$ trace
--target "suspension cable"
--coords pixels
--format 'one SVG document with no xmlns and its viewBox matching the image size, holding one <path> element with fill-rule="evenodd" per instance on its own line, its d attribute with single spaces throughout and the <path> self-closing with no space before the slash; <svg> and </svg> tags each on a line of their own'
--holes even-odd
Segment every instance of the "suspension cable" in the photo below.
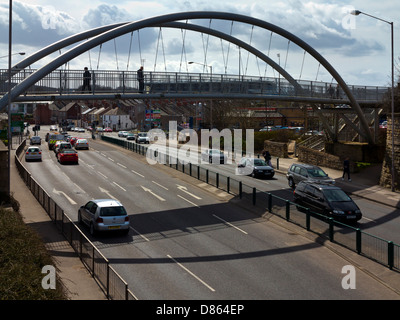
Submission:
<svg viewBox="0 0 400 320">
<path fill-rule="evenodd" d="M 128 55 L 127 66 L 126 70 L 128 71 L 129 67 L 130 59 L 131 51 L 133 36 L 133 32 L 132 30 L 130 40 L 129 51 Z"/>
</svg>

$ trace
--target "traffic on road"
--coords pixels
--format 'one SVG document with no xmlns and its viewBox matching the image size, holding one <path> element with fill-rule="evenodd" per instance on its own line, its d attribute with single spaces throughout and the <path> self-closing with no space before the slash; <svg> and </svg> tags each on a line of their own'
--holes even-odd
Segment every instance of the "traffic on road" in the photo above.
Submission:
<svg viewBox="0 0 400 320">
<path fill-rule="evenodd" d="M 74 151 L 80 159 L 77 166 L 66 166 L 59 162 L 54 151 L 50 152 L 50 145 L 42 145 L 42 162 L 24 163 L 44 189 L 51 194 L 73 221 L 82 222 L 83 229 L 121 275 L 140 299 L 338 299 L 393 298 L 398 297 L 367 275 L 360 272 L 360 283 L 357 291 L 343 290 L 340 284 L 343 276 L 340 269 L 349 262 L 328 249 L 252 213 L 251 209 L 238 206 L 234 196 L 159 164 L 150 165 L 143 156 L 99 140 L 90 140 L 91 132 L 73 132 L 74 137 L 88 140 L 89 148 L 76 150 L 69 137 L 70 148 L 66 148 L 62 152 Z M 261 190 L 276 190 L 289 199 L 293 200 L 293 189 L 289 187 L 287 175 L 277 174 L 261 179 L 246 175 L 235 176 L 237 164 L 219 163 L 203 163 L 202 166 L 232 175 Z M 358 222 L 358 226 L 383 230 L 378 215 L 384 216 L 390 208 L 380 207 L 378 211 L 364 199 L 353 199 L 362 213 L 362 217 Z M 124 208 L 126 213 L 122 221 L 106 227 L 99 198 Z M 119 233 L 105 234 L 101 229 L 124 229 L 126 225 L 128 234 Z M 117 138 L 127 140 L 127 136 L 116 132 L 103 132 Z M 43 138 L 51 130 L 44 128 L 40 133 Z M 93 203 L 97 203 L 97 208 L 89 215 Z M 321 280 L 314 285 L 316 277 Z"/>
</svg>

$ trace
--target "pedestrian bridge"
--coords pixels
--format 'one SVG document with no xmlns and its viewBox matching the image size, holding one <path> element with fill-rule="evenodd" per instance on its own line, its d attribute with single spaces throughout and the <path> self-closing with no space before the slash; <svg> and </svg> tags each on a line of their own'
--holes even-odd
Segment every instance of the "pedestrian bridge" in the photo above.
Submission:
<svg viewBox="0 0 400 320">
<path fill-rule="evenodd" d="M 39 101 L 100 99 L 131 98 L 141 99 L 156 98 L 192 98 L 196 99 L 203 98 L 208 99 L 212 98 L 231 99 L 256 99 L 282 101 L 295 101 L 309 103 L 315 103 L 339 105 L 351 104 L 345 92 L 338 86 L 331 83 L 316 81 L 298 80 L 299 87 L 295 87 L 287 79 L 280 77 L 266 77 L 203 73 L 173 72 L 144 72 L 145 91 L 140 94 L 136 71 L 98 70 L 91 70 L 91 90 L 83 90 L 83 70 L 54 70 L 29 88 L 13 101 Z M 389 87 L 380 87 L 356 85 L 347 85 L 360 105 L 369 106 L 375 106 L 380 104 L 389 91 Z M 33 69 L 25 69 L 13 75 L 13 84 L 18 84 L 37 71 Z M 3 79 L 0 84 L 0 94 L 5 95 L 8 90 L 8 82 Z M 0 70 L 0 74 L 7 76 L 8 70 Z"/>
</svg>

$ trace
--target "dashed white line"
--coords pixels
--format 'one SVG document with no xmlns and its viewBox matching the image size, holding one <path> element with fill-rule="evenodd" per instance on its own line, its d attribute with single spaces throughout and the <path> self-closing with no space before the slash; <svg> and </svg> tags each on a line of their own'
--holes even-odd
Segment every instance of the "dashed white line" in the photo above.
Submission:
<svg viewBox="0 0 400 320">
<path fill-rule="evenodd" d="M 130 171 L 133 172 L 135 174 L 140 176 L 144 178 L 145 177 L 141 174 L 133 170 Z"/>
<path fill-rule="evenodd" d="M 215 289 L 214 289 L 200 278 L 188 269 L 182 265 L 182 264 L 177 261 L 172 257 L 169 255 L 166 256 L 168 257 L 172 260 L 179 266 L 187 272 L 196 279 L 213 292 L 215 292 Z"/>
<path fill-rule="evenodd" d="M 99 171 L 97 171 L 97 173 L 104 177 L 106 179 L 108 179 L 108 177 Z"/>
<path fill-rule="evenodd" d="M 113 184 L 114 184 L 124 191 L 128 191 L 127 190 L 118 184 L 119 183 L 113 182 Z"/>
<path fill-rule="evenodd" d="M 197 206 L 195 207 L 199 208 L 201 207 L 191 201 L 178 194 L 177 196 L 187 202 L 194 206 Z"/>
<path fill-rule="evenodd" d="M 166 190 L 170 190 L 169 189 L 162 185 L 154 181 L 151 182 L 157 185 Z"/>
<path fill-rule="evenodd" d="M 113 162 L 115 162 L 112 158 L 108 157 L 109 160 Z"/>
<path fill-rule="evenodd" d="M 121 167 L 126 169 L 127 167 L 125 165 L 118 163 L 116 164 L 119 165 Z"/>
<path fill-rule="evenodd" d="M 245 234 L 249 234 L 247 232 L 239 228 L 223 219 L 219 217 L 214 214 L 213 215 L 214 217 L 220 220 L 226 224 L 232 227 Z"/>
</svg>

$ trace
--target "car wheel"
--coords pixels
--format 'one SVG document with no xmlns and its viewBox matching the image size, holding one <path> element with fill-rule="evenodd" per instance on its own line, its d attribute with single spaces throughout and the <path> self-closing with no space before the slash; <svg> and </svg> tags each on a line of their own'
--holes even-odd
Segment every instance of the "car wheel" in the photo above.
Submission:
<svg viewBox="0 0 400 320">
<path fill-rule="evenodd" d="M 255 176 L 256 176 L 254 171 L 249 175 L 253 178 L 255 178 Z"/>
<path fill-rule="evenodd" d="M 289 186 L 293 189 L 295 188 L 295 184 L 293 178 L 289 178 L 288 181 Z"/>
</svg>

